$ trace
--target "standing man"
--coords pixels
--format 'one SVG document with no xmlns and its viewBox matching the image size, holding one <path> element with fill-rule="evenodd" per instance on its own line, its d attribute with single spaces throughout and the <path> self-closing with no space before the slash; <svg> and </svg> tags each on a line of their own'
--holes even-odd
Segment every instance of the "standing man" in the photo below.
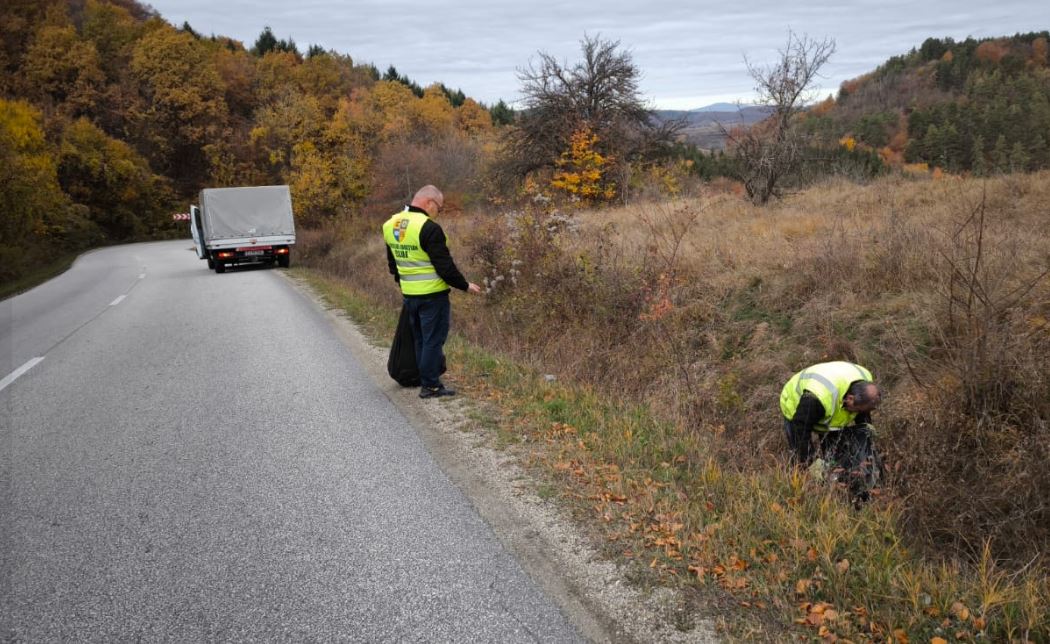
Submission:
<svg viewBox="0 0 1050 644">
<path fill-rule="evenodd" d="M 454 395 L 455 391 L 445 387 L 439 380 L 441 366 L 444 361 L 443 347 L 448 335 L 450 323 L 450 286 L 478 295 L 481 291 L 479 286 L 466 280 L 456 266 L 448 249 L 444 231 L 431 218 L 437 215 L 443 204 L 443 195 L 434 185 L 428 185 L 419 189 L 406 209 L 392 216 L 383 226 L 384 239 L 387 245 L 387 257 L 390 271 L 400 285 L 413 330 L 415 353 L 421 381 L 420 399 Z"/>
<path fill-rule="evenodd" d="M 837 437 L 837 432 L 851 424 L 864 425 L 870 423 L 870 414 L 881 403 L 881 396 L 869 370 L 859 365 L 849 362 L 840 361 L 816 364 L 794 375 L 785 385 L 780 395 L 780 406 L 784 419 L 784 427 L 793 456 L 800 464 L 808 465 L 813 458 L 812 433 L 817 432 L 824 448 L 830 437 Z"/>
</svg>

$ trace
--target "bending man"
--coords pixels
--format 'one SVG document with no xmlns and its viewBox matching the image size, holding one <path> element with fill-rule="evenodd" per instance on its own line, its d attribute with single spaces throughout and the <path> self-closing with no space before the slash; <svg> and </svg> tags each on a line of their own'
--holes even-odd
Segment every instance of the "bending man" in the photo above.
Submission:
<svg viewBox="0 0 1050 644">
<path fill-rule="evenodd" d="M 870 423 L 870 414 L 881 403 L 881 396 L 869 370 L 857 364 L 839 361 L 816 364 L 796 374 L 785 384 L 780 397 L 780 406 L 784 419 L 784 427 L 793 456 L 802 464 L 809 464 L 813 457 L 812 434 L 818 433 L 823 448 L 834 433 L 854 423 L 860 425 Z"/>
</svg>

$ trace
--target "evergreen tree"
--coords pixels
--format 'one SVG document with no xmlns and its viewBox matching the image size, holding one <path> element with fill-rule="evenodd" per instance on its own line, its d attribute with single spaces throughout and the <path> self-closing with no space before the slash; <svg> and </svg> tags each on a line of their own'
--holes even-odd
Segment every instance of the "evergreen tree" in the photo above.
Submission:
<svg viewBox="0 0 1050 644">
<path fill-rule="evenodd" d="M 971 167 L 972 171 L 975 176 L 985 176 L 987 173 L 987 164 L 985 159 L 984 146 L 984 140 L 979 134 L 973 138 L 972 150 Z"/>
<path fill-rule="evenodd" d="M 1029 147 L 1030 163 L 1033 169 L 1045 168 L 1050 166 L 1050 150 L 1044 137 L 1040 134 L 1036 134 L 1032 139 Z"/>
<path fill-rule="evenodd" d="M 269 26 L 265 26 L 263 31 L 257 39 L 252 49 L 252 53 L 258 56 L 262 56 L 277 48 L 277 40 Z"/>
<path fill-rule="evenodd" d="M 1029 156 L 1020 141 L 1014 143 L 1009 156 L 1009 167 L 1011 172 L 1026 172 L 1029 160 Z"/>
<path fill-rule="evenodd" d="M 1006 173 L 1009 169 L 1009 153 L 1005 135 L 1000 134 L 996 141 L 993 153 L 993 157 L 995 165 L 995 171 L 998 173 Z"/>
<path fill-rule="evenodd" d="M 498 126 L 509 125 L 515 122 L 515 113 L 501 98 L 490 110 L 494 124 Z"/>
<path fill-rule="evenodd" d="M 440 89 L 445 95 L 451 105 L 457 108 L 463 105 L 464 101 L 466 100 L 466 96 L 462 90 L 458 89 L 454 91 L 450 89 L 442 83 L 437 84 Z"/>
<path fill-rule="evenodd" d="M 950 123 L 942 130 L 942 145 L 940 166 L 951 171 L 957 171 L 963 166 L 963 142 L 954 123 Z"/>
<path fill-rule="evenodd" d="M 922 160 L 935 165 L 943 165 L 942 158 L 943 158 L 944 138 L 940 129 L 935 123 L 927 128 L 926 133 L 922 140 L 921 146 L 922 154 Z"/>
</svg>

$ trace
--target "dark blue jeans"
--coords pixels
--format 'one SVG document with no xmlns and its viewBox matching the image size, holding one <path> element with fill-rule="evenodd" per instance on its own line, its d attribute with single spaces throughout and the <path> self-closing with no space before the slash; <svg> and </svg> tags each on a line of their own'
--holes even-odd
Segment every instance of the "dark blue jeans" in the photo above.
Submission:
<svg viewBox="0 0 1050 644">
<path fill-rule="evenodd" d="M 437 387 L 441 384 L 439 378 L 444 356 L 443 347 L 449 333 L 450 321 L 450 301 L 448 292 L 429 298 L 404 298 L 404 305 L 408 311 L 412 325 L 417 365 L 420 373 L 421 385 L 425 387 Z"/>
</svg>

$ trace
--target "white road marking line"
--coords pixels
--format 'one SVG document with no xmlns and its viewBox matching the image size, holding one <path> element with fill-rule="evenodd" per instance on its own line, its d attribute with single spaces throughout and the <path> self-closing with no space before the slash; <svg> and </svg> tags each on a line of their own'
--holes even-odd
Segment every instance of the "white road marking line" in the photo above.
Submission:
<svg viewBox="0 0 1050 644">
<path fill-rule="evenodd" d="M 125 299 L 126 295 L 120 295 L 120 296 L 116 298 L 113 302 L 110 303 L 110 306 L 115 306 Z"/>
<path fill-rule="evenodd" d="M 44 357 L 34 357 L 0 381 L 0 392 L 12 383 L 18 378 L 44 359 Z"/>
</svg>

